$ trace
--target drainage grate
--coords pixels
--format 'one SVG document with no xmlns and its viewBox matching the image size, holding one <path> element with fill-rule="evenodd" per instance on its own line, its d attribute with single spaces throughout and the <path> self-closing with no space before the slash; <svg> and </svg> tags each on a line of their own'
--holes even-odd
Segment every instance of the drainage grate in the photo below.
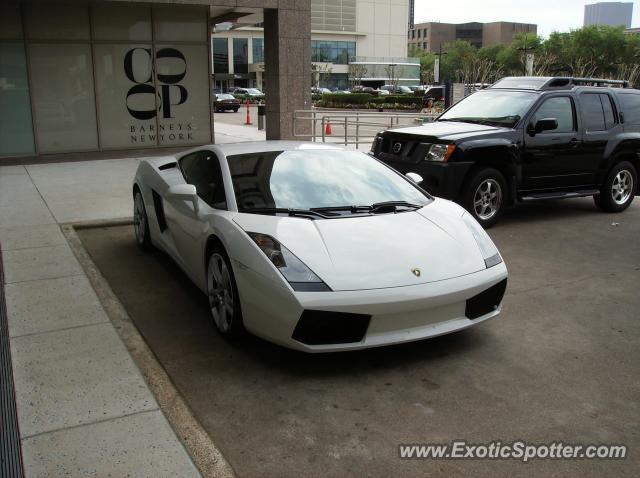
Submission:
<svg viewBox="0 0 640 478">
<path fill-rule="evenodd" d="M 21 450 L 20 437 L 17 418 L 12 367 L 4 290 L 4 279 L 1 247 L 0 249 L 0 476 L 8 478 L 20 478 L 24 477 Z"/>
</svg>

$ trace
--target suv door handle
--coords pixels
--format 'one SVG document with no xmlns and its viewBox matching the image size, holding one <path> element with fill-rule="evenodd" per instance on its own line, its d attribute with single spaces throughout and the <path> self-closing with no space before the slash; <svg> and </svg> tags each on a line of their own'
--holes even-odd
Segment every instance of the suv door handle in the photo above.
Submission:
<svg viewBox="0 0 640 478">
<path fill-rule="evenodd" d="M 569 142 L 572 147 L 577 147 L 580 143 L 580 141 L 576 138 L 572 138 Z"/>
</svg>

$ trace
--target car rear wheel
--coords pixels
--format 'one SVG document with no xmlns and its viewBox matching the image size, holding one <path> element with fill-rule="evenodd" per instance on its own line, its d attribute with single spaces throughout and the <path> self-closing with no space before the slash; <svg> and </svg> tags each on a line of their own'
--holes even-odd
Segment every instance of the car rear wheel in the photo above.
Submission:
<svg viewBox="0 0 640 478">
<path fill-rule="evenodd" d="M 486 168 L 477 171 L 472 175 L 463 194 L 463 205 L 484 228 L 488 228 L 495 224 L 504 211 L 507 195 L 506 182 L 501 172 L 492 168 Z"/>
<path fill-rule="evenodd" d="M 244 330 L 238 293 L 232 268 L 228 257 L 225 251 L 220 247 L 214 248 L 209 257 L 207 271 L 207 290 L 210 310 L 214 323 L 221 334 L 226 337 L 236 337 L 242 334 Z"/>
<path fill-rule="evenodd" d="M 137 245 L 143 249 L 149 249 L 151 246 L 151 241 L 150 237 L 148 219 L 142 195 L 139 189 L 136 189 L 134 196 L 134 209 L 133 222 Z"/>
<path fill-rule="evenodd" d="M 594 196 L 594 201 L 597 207 L 606 212 L 620 212 L 626 209 L 630 205 L 633 200 L 637 190 L 637 173 L 633 165 L 626 160 L 617 164 L 612 168 L 598 194 Z"/>
</svg>

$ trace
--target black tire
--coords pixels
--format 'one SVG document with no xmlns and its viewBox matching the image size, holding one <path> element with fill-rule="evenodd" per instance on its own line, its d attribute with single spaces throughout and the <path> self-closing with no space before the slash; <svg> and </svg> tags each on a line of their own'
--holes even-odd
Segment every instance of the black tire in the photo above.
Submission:
<svg viewBox="0 0 640 478">
<path fill-rule="evenodd" d="M 600 193 L 594 196 L 594 202 L 599 209 L 608 212 L 620 212 L 626 209 L 632 202 L 637 191 L 637 172 L 633 164 L 627 161 L 623 161 L 614 165 L 600 189 Z"/>
<path fill-rule="evenodd" d="M 494 225 L 499 219 L 505 210 L 508 196 L 506 181 L 502 173 L 496 169 L 492 168 L 485 168 L 472 172 L 464 188 L 462 195 L 462 205 L 485 229 Z"/>
<path fill-rule="evenodd" d="M 235 113 L 237 113 L 239 109 L 240 108 L 234 108 L 233 111 Z"/>
<path fill-rule="evenodd" d="M 207 261 L 207 293 L 210 311 L 213 322 L 221 335 L 228 338 L 237 338 L 244 334 L 245 330 L 243 323 L 238 291 L 233 270 L 228 255 L 222 246 L 214 246 L 210 252 Z M 231 314 L 229 314 L 229 304 L 233 304 Z M 212 271 L 215 266 L 219 270 L 217 274 Z M 224 280 L 225 275 L 224 268 L 228 278 L 228 282 Z"/>
<path fill-rule="evenodd" d="M 138 247 L 144 250 L 149 250 L 152 246 L 149 228 L 149 224 L 143 197 L 139 189 L 136 188 L 134 194 L 134 214 L 133 218 L 134 224 L 134 230 Z"/>
</svg>

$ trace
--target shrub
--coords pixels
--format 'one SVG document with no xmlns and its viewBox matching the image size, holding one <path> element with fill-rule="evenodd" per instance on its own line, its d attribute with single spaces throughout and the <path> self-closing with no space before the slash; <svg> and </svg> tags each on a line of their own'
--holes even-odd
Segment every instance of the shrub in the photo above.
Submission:
<svg viewBox="0 0 640 478">
<path fill-rule="evenodd" d="M 322 104 L 326 107 L 338 107 L 336 108 L 358 105 L 365 105 L 370 102 L 373 97 L 370 93 L 354 93 L 350 94 L 340 93 L 326 93 L 322 95 Z"/>
</svg>

